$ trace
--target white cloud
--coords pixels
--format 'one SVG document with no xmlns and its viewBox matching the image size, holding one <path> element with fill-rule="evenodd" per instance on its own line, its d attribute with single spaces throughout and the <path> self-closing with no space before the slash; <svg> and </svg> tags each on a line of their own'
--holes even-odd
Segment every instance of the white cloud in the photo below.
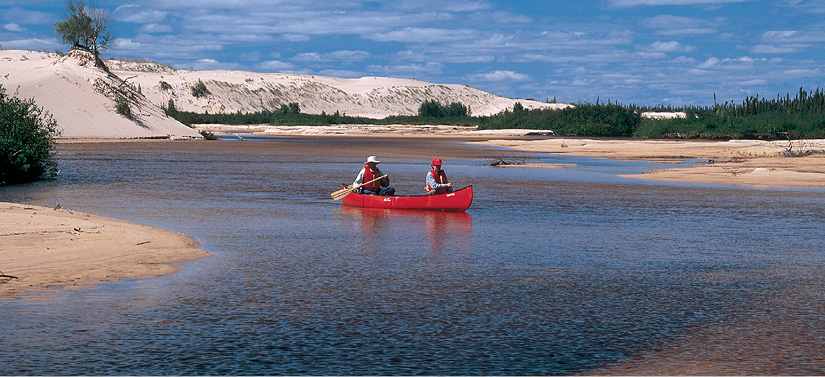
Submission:
<svg viewBox="0 0 825 377">
<path fill-rule="evenodd" d="M 277 60 L 271 60 L 256 64 L 255 68 L 262 70 L 274 72 L 285 71 L 291 71 L 296 68 L 293 64 Z"/>
<path fill-rule="evenodd" d="M 4 41 L 0 41 L 0 45 L 4 48 L 9 49 L 32 50 L 58 49 L 64 45 L 59 44 L 56 40 L 36 38 L 30 38 L 28 39 L 10 40 Z"/>
<path fill-rule="evenodd" d="M 15 23 L 8 23 L 3 25 L 3 28 L 9 31 L 16 32 L 22 32 L 26 30 L 26 29 L 20 26 L 19 24 Z"/>
<path fill-rule="evenodd" d="M 120 55 L 132 55 L 148 59 L 154 59 L 160 61 L 173 60 L 172 64 L 178 63 L 190 67 L 188 62 L 202 58 L 223 49 L 222 45 L 215 42 L 213 37 L 209 36 L 154 35 L 143 34 L 132 38 L 117 38 L 112 42 L 113 51 Z"/>
<path fill-rule="evenodd" d="M 342 78 L 359 78 L 364 76 L 364 74 L 358 71 L 344 70 L 330 69 L 328 70 L 323 70 L 318 72 L 317 74 L 323 76 Z"/>
<path fill-rule="evenodd" d="M 662 6 L 685 5 L 717 5 L 724 4 L 745 2 L 750 0 L 610 0 L 610 4 L 614 6 L 621 7 L 650 6 Z"/>
<path fill-rule="evenodd" d="M 12 22 L 18 24 L 28 25 L 32 24 L 37 25 L 52 24 L 58 21 L 58 17 L 54 15 L 37 11 L 31 11 L 16 7 L 7 8 L 0 12 L 0 20 Z"/>
<path fill-rule="evenodd" d="M 493 9 L 495 6 L 488 1 L 472 1 L 452 0 L 446 2 L 442 0 L 417 0 L 415 1 L 396 1 L 391 3 L 394 8 L 406 11 L 412 11 L 419 12 L 422 10 L 427 10 L 438 9 L 447 12 L 472 12 Z"/>
<path fill-rule="evenodd" d="M 711 57 L 704 62 L 699 64 L 699 68 L 712 68 L 725 66 L 728 67 L 739 67 L 743 65 L 751 65 L 757 63 L 764 62 L 768 62 L 768 59 L 761 58 L 757 59 L 745 56 L 744 57 L 719 59 L 715 57 Z"/>
<path fill-rule="evenodd" d="M 149 9 L 145 9 L 144 7 L 136 5 L 121 5 L 116 8 L 112 15 L 113 19 L 124 22 L 137 23 L 159 23 L 165 20 L 169 12 Z"/>
<path fill-rule="evenodd" d="M 341 50 L 333 52 L 323 55 L 327 58 L 333 61 L 363 61 L 369 58 L 371 54 L 367 51 L 349 50 Z"/>
<path fill-rule="evenodd" d="M 146 24 L 142 26 L 139 30 L 143 33 L 168 33 L 173 31 L 172 27 L 167 24 L 163 24 L 149 23 L 151 24 Z"/>
<path fill-rule="evenodd" d="M 783 72 L 785 76 L 798 77 L 818 77 L 822 76 L 821 70 L 817 69 L 790 69 Z"/>
<path fill-rule="evenodd" d="M 673 52 L 689 52 L 694 50 L 693 46 L 684 45 L 676 41 L 661 42 L 657 41 L 650 44 L 650 50 L 656 52 L 666 52 L 664 53 Z"/>
<path fill-rule="evenodd" d="M 295 34 L 288 33 L 280 35 L 282 39 L 291 42 L 307 42 L 311 39 L 309 35 L 299 34 Z"/>
<path fill-rule="evenodd" d="M 763 34 L 763 40 L 775 43 L 818 43 L 825 42 L 825 31 L 768 31 Z"/>
<path fill-rule="evenodd" d="M 722 61 L 719 59 L 714 57 L 710 57 L 712 58 L 709 58 L 704 62 L 699 65 L 700 68 L 706 68 L 713 67 L 719 64 Z"/>
<path fill-rule="evenodd" d="M 197 60 L 191 65 L 193 69 L 200 70 L 217 70 L 221 69 L 230 70 L 236 70 L 242 67 L 237 63 L 226 63 L 218 61 L 214 59 L 210 59 L 201 59 Z"/>
<path fill-rule="evenodd" d="M 468 79 L 472 81 L 497 82 L 521 82 L 530 81 L 531 79 L 528 75 L 519 73 L 513 71 L 507 70 L 498 70 L 492 72 L 477 74 L 469 75 Z"/>
<path fill-rule="evenodd" d="M 345 61 L 353 62 L 358 61 L 363 61 L 370 57 L 370 53 L 365 51 L 341 50 L 323 54 L 316 52 L 309 52 L 296 55 L 292 60 L 304 62 L 322 62 Z"/>
<path fill-rule="evenodd" d="M 308 52 L 306 53 L 302 53 L 295 56 L 292 60 L 302 62 L 318 62 L 322 61 L 321 54 L 316 52 Z"/>
<path fill-rule="evenodd" d="M 802 34 L 798 31 L 768 31 L 763 34 L 763 39 L 768 40 L 786 40 L 791 39 L 798 35 Z"/>
<path fill-rule="evenodd" d="M 371 34 L 366 36 L 366 38 L 377 41 L 390 42 L 423 43 L 429 43 L 455 41 L 466 40 L 480 36 L 477 30 L 463 29 L 425 28 L 412 27 L 408 27 L 403 29 L 388 32 Z"/>
<path fill-rule="evenodd" d="M 665 35 L 696 35 L 711 34 L 716 32 L 716 28 L 711 21 L 704 19 L 691 18 L 679 16 L 665 15 L 660 15 L 644 19 L 641 23 L 644 26 L 656 30 L 656 34 Z"/>
<path fill-rule="evenodd" d="M 383 76 L 400 77 L 413 77 L 417 74 L 432 75 L 442 74 L 444 66 L 442 63 L 433 62 L 429 62 L 424 64 L 413 64 L 391 65 L 370 65 L 366 67 L 369 72 L 377 73 Z"/>
<path fill-rule="evenodd" d="M 762 44 L 754 46 L 750 49 L 750 53 L 763 54 L 779 54 L 796 53 L 811 47 L 811 45 L 801 44 L 791 44 L 782 46 L 772 45 L 765 45 Z"/>
<path fill-rule="evenodd" d="M 134 40 L 130 39 L 120 38 L 116 38 L 111 45 L 114 49 L 131 50 L 138 50 L 144 47 L 144 44 Z"/>
</svg>

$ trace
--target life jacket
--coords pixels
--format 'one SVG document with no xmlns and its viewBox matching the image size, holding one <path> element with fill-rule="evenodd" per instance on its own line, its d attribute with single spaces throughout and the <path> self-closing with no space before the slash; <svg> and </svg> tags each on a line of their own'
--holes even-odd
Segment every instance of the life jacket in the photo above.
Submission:
<svg viewBox="0 0 825 377">
<path fill-rule="evenodd" d="M 368 182 L 382 175 L 380 171 L 377 167 L 374 173 L 370 170 L 369 166 L 364 166 L 365 172 L 363 182 Z M 361 187 L 365 189 L 378 190 L 382 189 L 381 188 L 381 179 L 363 186 Z"/>
<path fill-rule="evenodd" d="M 429 171 L 432 175 L 435 180 L 437 184 L 444 184 L 448 183 L 445 171 L 441 170 L 436 171 L 436 168 Z M 446 193 L 448 189 L 444 188 L 434 189 L 427 183 L 425 188 L 429 194 L 430 193 L 435 190 L 435 194 L 439 194 Z"/>
</svg>

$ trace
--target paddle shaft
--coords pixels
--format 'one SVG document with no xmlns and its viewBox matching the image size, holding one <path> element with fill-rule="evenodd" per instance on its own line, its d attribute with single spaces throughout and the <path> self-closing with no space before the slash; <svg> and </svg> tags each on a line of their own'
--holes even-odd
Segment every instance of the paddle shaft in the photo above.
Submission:
<svg viewBox="0 0 825 377">
<path fill-rule="evenodd" d="M 362 184 L 357 187 L 341 189 L 334 192 L 330 195 L 334 198 L 333 199 L 337 200 L 341 198 L 346 195 L 344 193 L 348 194 L 350 192 L 354 192 L 360 187 L 362 187 L 368 184 L 382 179 L 387 177 L 387 174 L 385 174 L 381 176 L 371 180 Z"/>
<path fill-rule="evenodd" d="M 356 189 L 362 187 L 366 185 L 382 179 L 387 177 L 387 174 L 385 174 L 381 176 L 371 180 L 362 184 L 357 187 L 353 187 L 353 189 Z"/>
</svg>

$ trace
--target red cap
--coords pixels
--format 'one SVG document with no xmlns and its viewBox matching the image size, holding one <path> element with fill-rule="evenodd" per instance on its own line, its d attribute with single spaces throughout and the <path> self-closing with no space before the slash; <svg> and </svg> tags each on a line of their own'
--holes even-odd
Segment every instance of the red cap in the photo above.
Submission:
<svg viewBox="0 0 825 377">
<path fill-rule="evenodd" d="M 440 158 L 434 158 L 432 161 L 431 165 L 436 166 L 441 166 L 442 164 L 442 162 Z"/>
</svg>

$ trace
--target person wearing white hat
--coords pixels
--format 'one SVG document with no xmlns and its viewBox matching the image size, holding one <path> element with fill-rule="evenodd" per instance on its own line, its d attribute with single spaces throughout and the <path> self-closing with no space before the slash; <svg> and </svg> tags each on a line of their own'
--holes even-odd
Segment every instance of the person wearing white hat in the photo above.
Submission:
<svg viewBox="0 0 825 377">
<path fill-rule="evenodd" d="M 363 168 L 359 172 L 353 184 L 353 187 L 358 189 L 359 193 L 371 195 L 391 196 L 395 194 L 395 189 L 393 187 L 389 186 L 390 182 L 388 175 L 380 180 L 364 185 L 364 182 L 368 182 L 383 175 L 379 168 L 377 166 L 380 162 L 375 155 L 368 157 Z"/>
</svg>

